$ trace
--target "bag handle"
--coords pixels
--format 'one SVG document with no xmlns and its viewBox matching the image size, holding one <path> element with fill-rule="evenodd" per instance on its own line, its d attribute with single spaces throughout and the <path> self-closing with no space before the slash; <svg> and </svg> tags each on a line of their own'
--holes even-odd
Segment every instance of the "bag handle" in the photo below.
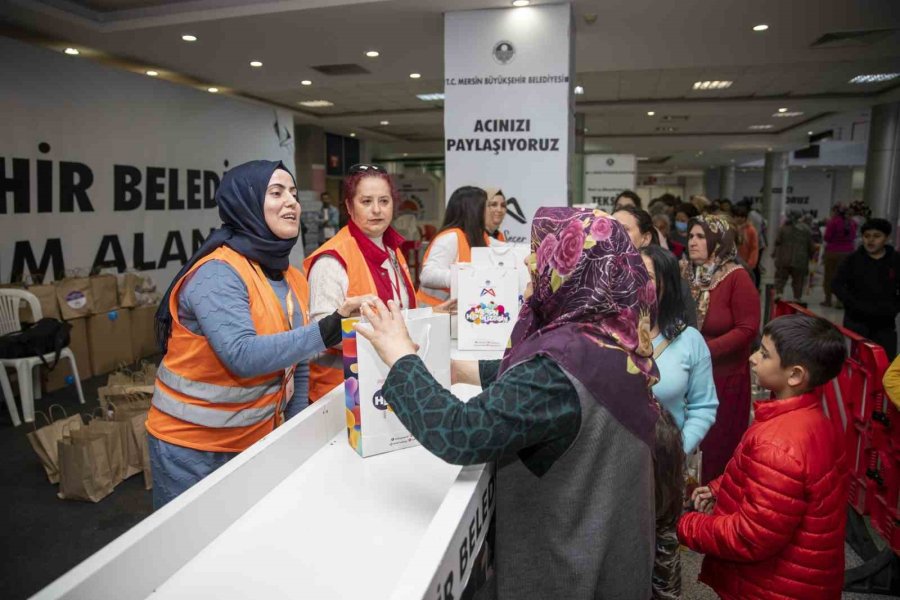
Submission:
<svg viewBox="0 0 900 600">
<path fill-rule="evenodd" d="M 425 332 L 424 349 L 420 348 L 418 352 L 416 353 L 424 362 L 426 359 L 430 350 L 430 345 L 431 339 L 430 332 L 432 327 L 431 323 L 427 323 L 425 327 Z"/>
<path fill-rule="evenodd" d="M 32 423 L 34 431 L 37 431 L 38 427 L 37 426 L 37 417 L 39 416 L 43 417 L 47 425 L 53 424 L 52 422 L 46 413 L 42 411 L 35 411 L 35 418 Z"/>
<path fill-rule="evenodd" d="M 64 418 L 68 418 L 68 415 L 63 406 L 57 403 L 58 404 L 52 404 L 48 409 L 48 414 L 50 418 L 50 422 L 54 422 L 58 419 L 53 419 L 53 411 L 54 407 L 58 407 L 62 413 Z"/>
<path fill-rule="evenodd" d="M 94 410 L 89 413 L 85 413 L 84 415 L 88 420 L 88 424 L 99 418 L 100 420 L 104 420 L 104 413 L 103 408 L 98 406 Z"/>
</svg>

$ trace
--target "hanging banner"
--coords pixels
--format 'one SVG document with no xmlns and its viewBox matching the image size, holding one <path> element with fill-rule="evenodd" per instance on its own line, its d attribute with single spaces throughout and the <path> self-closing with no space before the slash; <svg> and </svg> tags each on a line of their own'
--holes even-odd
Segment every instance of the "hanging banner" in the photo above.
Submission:
<svg viewBox="0 0 900 600">
<path fill-rule="evenodd" d="M 450 12 L 445 15 L 445 101 L 444 114 L 446 166 L 446 199 L 456 188 L 467 185 L 501 189 L 507 201 L 508 213 L 501 227 L 509 242 L 529 242 L 531 217 L 540 206 L 564 206 L 568 204 L 568 163 L 573 141 L 573 97 L 570 76 L 573 58 L 573 31 L 571 7 L 567 4 L 508 9 Z"/>
<path fill-rule="evenodd" d="M 636 159 L 634 155 L 616 154 L 589 154 L 584 156 L 584 203 L 598 206 L 601 209 L 611 213 L 616 197 L 624 190 L 634 190 L 636 185 Z"/>
<path fill-rule="evenodd" d="M 0 284 L 29 277 L 59 279 L 68 271 L 98 268 L 145 271 L 163 288 L 213 229 L 221 224 L 214 196 L 224 173 L 233 166 L 255 159 L 279 160 L 294 171 L 293 117 L 289 112 L 219 96 L 137 74 L 122 71 L 7 38 L 0 38 L 0 55 L 16 59 L 0 61 L 0 81 L 17 83 L 0 87 L 0 114 L 6 115 L 0 137 Z M 299 242 L 291 261 L 296 265 L 303 259 Z M 298 187 L 309 187 L 311 182 L 298 182 Z"/>
<path fill-rule="evenodd" d="M 785 211 L 812 215 L 816 219 L 827 219 L 830 215 L 830 210 L 835 192 L 835 172 L 830 170 L 812 169 L 792 169 L 789 174 L 785 202 Z M 763 187 L 764 178 L 761 169 L 745 172 L 738 172 L 736 176 L 735 195 L 736 201 L 750 200 L 758 210 L 762 205 Z M 848 203 L 852 193 L 852 189 L 846 189 L 850 179 L 846 176 L 843 180 L 844 187 L 838 189 L 837 200 Z"/>
</svg>

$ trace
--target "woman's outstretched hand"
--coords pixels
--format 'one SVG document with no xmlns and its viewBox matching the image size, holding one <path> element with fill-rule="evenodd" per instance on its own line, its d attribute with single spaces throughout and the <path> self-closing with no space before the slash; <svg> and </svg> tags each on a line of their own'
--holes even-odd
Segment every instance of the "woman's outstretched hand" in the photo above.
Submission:
<svg viewBox="0 0 900 600">
<path fill-rule="evenodd" d="M 375 298 L 374 302 L 364 303 L 361 307 L 361 315 L 367 319 L 368 323 L 358 323 L 354 325 L 355 330 L 371 343 L 381 359 L 388 367 L 392 367 L 396 361 L 405 356 L 416 353 L 417 347 L 411 339 L 397 303 L 391 299 L 387 307 L 380 299 Z"/>
<path fill-rule="evenodd" d="M 371 302 L 377 298 L 377 296 L 371 295 L 361 295 L 363 296 L 358 296 L 346 298 L 342 305 L 338 309 L 338 313 L 345 318 L 351 317 L 359 311 L 362 304 L 366 302 Z"/>
</svg>

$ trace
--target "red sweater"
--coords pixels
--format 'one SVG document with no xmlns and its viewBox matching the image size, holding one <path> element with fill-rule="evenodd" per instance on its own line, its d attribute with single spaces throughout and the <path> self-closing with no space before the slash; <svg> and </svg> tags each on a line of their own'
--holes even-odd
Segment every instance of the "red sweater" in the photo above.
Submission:
<svg viewBox="0 0 900 600">
<path fill-rule="evenodd" d="M 725 600 L 840 599 L 843 581 L 847 488 L 846 466 L 842 439 L 825 416 L 816 397 L 807 394 L 793 398 L 755 403 L 755 421 L 747 431 L 722 476 L 709 484 L 717 500 L 712 515 L 693 512 L 685 514 L 678 523 L 678 537 L 683 544 L 705 555 L 700 580 L 709 585 Z"/>
</svg>

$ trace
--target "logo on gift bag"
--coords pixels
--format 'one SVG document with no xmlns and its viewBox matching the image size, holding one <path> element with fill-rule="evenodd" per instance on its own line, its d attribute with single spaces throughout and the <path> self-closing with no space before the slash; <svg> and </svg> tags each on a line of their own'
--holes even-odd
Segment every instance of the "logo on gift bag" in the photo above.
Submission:
<svg viewBox="0 0 900 600">
<path fill-rule="evenodd" d="M 387 402 L 384 398 L 382 390 L 378 389 L 374 394 L 372 400 L 373 406 L 380 411 L 384 411 L 393 412 L 392 408 Z"/>
<path fill-rule="evenodd" d="M 502 324 L 510 322 L 511 316 L 502 305 L 497 304 L 492 301 L 486 304 L 481 303 L 473 305 L 466 311 L 465 316 L 466 321 L 478 325 Z"/>
<path fill-rule="evenodd" d="M 488 295 L 492 297 L 496 297 L 496 293 L 493 287 L 490 287 L 490 281 L 486 281 L 485 286 L 480 293 L 480 297 L 485 297 L 483 296 Z"/>
<path fill-rule="evenodd" d="M 84 307 L 87 303 L 87 299 L 84 293 L 80 291 L 74 290 L 76 291 L 71 291 L 65 296 L 65 300 L 68 306 L 74 309 L 80 309 Z"/>
</svg>

